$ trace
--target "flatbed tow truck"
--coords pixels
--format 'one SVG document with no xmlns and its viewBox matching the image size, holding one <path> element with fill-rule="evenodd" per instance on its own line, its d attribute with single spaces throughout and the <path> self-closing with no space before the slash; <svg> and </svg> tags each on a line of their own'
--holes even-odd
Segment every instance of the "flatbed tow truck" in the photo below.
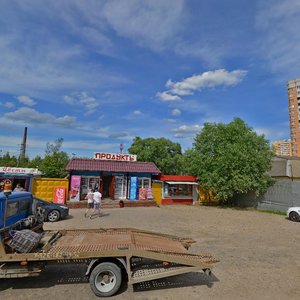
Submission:
<svg viewBox="0 0 300 300">
<path fill-rule="evenodd" d="M 118 292 L 123 280 L 127 280 L 129 285 L 158 279 L 190 272 L 201 271 L 210 276 L 213 264 L 219 260 L 208 254 L 191 254 L 187 251 L 194 242 L 192 239 L 131 228 L 121 228 L 74 230 L 67 230 L 49 231 L 43 230 L 43 224 L 33 215 L 13 225 L 0 230 L 0 278 L 14 278 L 38 276 L 47 264 L 55 264 L 60 268 L 67 264 L 76 263 L 81 263 L 87 266 L 85 275 L 89 278 L 91 288 L 96 296 L 105 297 L 112 296 Z M 35 247 L 27 253 L 21 253 L 13 248 L 11 242 L 14 237 L 13 233 L 24 230 L 38 234 L 40 238 Z"/>
</svg>

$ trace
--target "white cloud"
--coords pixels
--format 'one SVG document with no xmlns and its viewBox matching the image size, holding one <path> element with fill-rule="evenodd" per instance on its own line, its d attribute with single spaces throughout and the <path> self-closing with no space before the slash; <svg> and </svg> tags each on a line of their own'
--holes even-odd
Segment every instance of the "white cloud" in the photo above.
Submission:
<svg viewBox="0 0 300 300">
<path fill-rule="evenodd" d="M 171 113 L 173 116 L 180 116 L 181 114 L 181 110 L 176 108 L 177 109 L 173 109 Z"/>
<path fill-rule="evenodd" d="M 260 53 L 267 62 L 273 72 L 280 73 L 281 77 L 287 80 L 299 77 L 300 62 L 299 58 L 300 48 L 300 35 L 299 26 L 300 2 L 299 0 L 263 0 L 258 7 L 256 19 L 256 28 L 260 35 L 260 45 L 259 49 Z"/>
<path fill-rule="evenodd" d="M 197 125 L 183 125 L 176 128 L 174 128 L 170 131 L 174 132 L 174 138 L 181 139 L 189 139 L 195 136 L 195 134 L 199 133 L 203 126 Z"/>
<path fill-rule="evenodd" d="M 217 33 L 213 35 L 214 40 L 209 42 L 208 44 L 207 40 L 204 43 L 201 39 L 197 40 L 193 39 L 194 40 L 188 42 L 185 40 L 178 42 L 174 49 L 175 53 L 184 57 L 188 56 L 197 58 L 201 60 L 201 63 L 209 68 L 214 68 L 222 66 L 222 60 L 227 57 L 230 50 L 226 47 L 215 47 L 217 39 L 218 41 L 223 37 L 219 36 L 220 32 Z M 207 34 L 203 34 L 202 36 L 207 39 Z"/>
<path fill-rule="evenodd" d="M 89 140 L 73 139 L 63 140 L 62 150 L 67 152 L 71 157 L 71 154 L 75 152 L 76 156 L 83 157 L 92 157 L 94 152 L 99 150 L 99 143 L 93 139 Z M 27 144 L 26 151 L 28 156 L 32 158 L 38 155 L 43 156 L 46 146 L 47 142 L 53 142 L 48 138 L 38 138 L 40 139 L 32 138 L 29 133 L 27 140 Z M 8 152 L 12 155 L 19 156 L 19 149 L 15 146 L 20 144 L 23 135 L 17 136 L 9 136 L 0 135 L 0 145 L 5 145 L 0 150 L 2 150 L 2 154 Z M 118 141 L 115 143 L 101 143 L 101 150 L 108 150 L 111 152 L 115 149 L 119 149 L 120 145 Z"/>
<path fill-rule="evenodd" d="M 109 135 L 108 137 L 111 138 L 117 139 L 121 139 L 125 138 L 129 136 L 127 132 L 117 132 L 119 133 L 114 133 Z"/>
<path fill-rule="evenodd" d="M 167 92 L 159 92 L 155 95 L 163 101 L 177 101 L 182 99 L 180 97 L 176 95 L 172 95 Z"/>
<path fill-rule="evenodd" d="M 0 102 L 0 106 L 6 107 L 7 108 L 11 108 L 15 107 L 15 104 L 12 102 L 6 101 L 8 102 L 1 103 L 3 102 Z"/>
<path fill-rule="evenodd" d="M 73 105 L 80 105 L 84 106 L 87 111 L 86 111 L 85 115 L 90 114 L 96 111 L 96 109 L 99 105 L 99 101 L 95 98 L 91 96 L 87 95 L 89 94 L 85 92 L 81 92 L 79 93 L 74 93 L 70 96 L 64 96 L 63 100 L 64 98 L 65 103 Z"/>
<path fill-rule="evenodd" d="M 185 18 L 184 13 L 184 0 L 152 0 L 148 1 L 132 0 L 123 1 L 115 0 L 110 0 L 102 7 L 103 15 L 107 23 L 116 31 L 119 36 L 130 38 L 139 45 L 148 47 L 154 50 L 161 50 L 167 47 L 167 45 L 175 40 L 176 34 L 180 32 L 182 22 Z"/>
<path fill-rule="evenodd" d="M 53 124 L 54 124 L 60 127 L 73 127 L 76 121 L 76 117 L 65 115 L 66 116 L 56 118 L 55 120 L 54 118 Z"/>
<path fill-rule="evenodd" d="M 138 116 L 142 115 L 143 113 L 139 110 L 135 110 L 134 112 L 133 110 L 133 115 Z"/>
<path fill-rule="evenodd" d="M 199 125 L 195 124 L 197 125 L 183 125 L 177 128 L 172 129 L 172 132 L 179 133 L 187 133 L 185 134 L 193 133 L 197 133 L 204 127 Z"/>
<path fill-rule="evenodd" d="M 247 73 L 247 71 L 241 70 L 228 71 L 224 69 L 221 69 L 213 71 L 208 71 L 198 75 L 194 75 L 183 80 L 178 82 L 174 82 L 170 80 L 167 81 L 166 86 L 168 89 L 167 93 L 171 93 L 171 94 L 183 96 L 184 95 L 193 95 L 195 92 L 205 88 L 213 88 L 219 86 L 231 86 L 235 85 L 239 83 L 243 80 Z"/>
<path fill-rule="evenodd" d="M 105 69 L 99 60 L 95 61 L 88 58 L 90 54 L 97 55 L 103 51 L 110 54 L 110 38 L 107 34 L 107 24 L 104 17 L 99 18 L 103 12 L 103 4 L 97 1 L 57 1 L 49 2 L 46 8 L 40 1 L 30 0 L 10 1 L 4 4 L 0 3 L 0 9 L 2 13 L 0 35 L 0 51 L 1 55 L 0 78 L 1 92 L 5 93 L 26 95 L 55 101 L 54 95 L 66 94 L 71 90 L 98 90 L 102 88 L 114 86 L 130 81 L 124 77 Z"/>
<path fill-rule="evenodd" d="M 166 118 L 162 119 L 166 122 L 171 123 L 175 123 L 178 121 L 176 119 Z"/>
<path fill-rule="evenodd" d="M 62 117 L 58 117 L 58 118 L 53 115 L 49 113 L 42 113 L 32 108 L 22 107 L 13 112 L 6 113 L 1 119 L 0 117 L 0 123 L 4 122 L 9 122 L 15 124 L 28 124 L 36 126 L 39 125 L 43 125 L 50 124 L 55 125 L 59 127 L 73 127 L 77 118 L 66 115 Z"/>
<path fill-rule="evenodd" d="M 279 127 L 281 128 L 267 127 L 263 127 L 265 128 L 259 127 L 255 127 L 253 128 L 256 133 L 260 135 L 264 135 L 268 140 L 280 140 L 289 138 L 288 133 L 289 133 L 287 127 L 288 129 L 288 125 L 285 130 L 283 126 Z"/>
<path fill-rule="evenodd" d="M 37 103 L 36 102 L 27 96 L 19 96 L 16 98 L 20 101 L 19 102 L 28 106 L 33 106 Z"/>
</svg>

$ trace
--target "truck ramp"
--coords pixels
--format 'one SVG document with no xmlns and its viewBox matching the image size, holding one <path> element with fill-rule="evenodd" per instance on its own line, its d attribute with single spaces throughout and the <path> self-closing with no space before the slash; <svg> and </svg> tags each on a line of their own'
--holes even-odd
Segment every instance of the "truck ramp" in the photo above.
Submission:
<svg viewBox="0 0 300 300">
<path fill-rule="evenodd" d="M 62 235 L 49 250 L 47 253 L 51 256 L 65 258 L 85 258 L 96 259 L 96 257 L 122 257 L 126 262 L 129 283 L 133 284 L 156 279 L 202 270 L 206 272 L 210 271 L 213 264 L 219 260 L 209 254 L 192 254 L 188 253 L 188 249 L 194 241 L 188 238 L 181 238 L 174 236 L 128 228 L 117 228 L 113 229 L 106 229 L 85 231 L 77 230 L 61 231 Z"/>
</svg>

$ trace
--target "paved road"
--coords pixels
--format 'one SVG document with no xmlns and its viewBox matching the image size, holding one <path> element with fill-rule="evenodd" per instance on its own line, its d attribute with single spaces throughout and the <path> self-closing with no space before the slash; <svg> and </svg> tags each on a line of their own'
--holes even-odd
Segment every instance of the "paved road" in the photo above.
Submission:
<svg viewBox="0 0 300 300">
<path fill-rule="evenodd" d="M 282 216 L 250 211 L 217 208 L 212 207 L 170 206 L 168 207 L 128 208 L 103 210 L 103 217 L 94 219 L 84 218 L 84 209 L 74 209 L 70 211 L 71 217 L 65 220 L 52 224 L 47 222 L 46 229 L 60 229 L 114 227 L 133 227 L 178 235 L 185 237 L 192 237 L 198 242 L 192 246 L 191 252 L 198 253 L 204 252 L 213 254 L 221 260 L 215 267 L 213 271 L 214 275 L 212 280 L 200 273 L 191 273 L 136 286 L 133 293 L 129 292 L 125 283 L 118 294 L 111 299 L 138 299 L 142 300 L 175 299 L 300 299 L 300 223 L 293 223 Z M 88 281 L 84 277 L 85 267 L 81 265 L 69 265 L 62 267 L 49 266 L 40 277 L 6 280 L 2 280 L 0 286 L 0 299 L 33 299 L 54 300 L 98 299 L 90 289 Z"/>
</svg>

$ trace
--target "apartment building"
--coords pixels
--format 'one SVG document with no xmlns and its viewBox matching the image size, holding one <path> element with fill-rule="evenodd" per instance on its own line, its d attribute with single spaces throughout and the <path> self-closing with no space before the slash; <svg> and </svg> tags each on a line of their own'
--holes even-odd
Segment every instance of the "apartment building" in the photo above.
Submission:
<svg viewBox="0 0 300 300">
<path fill-rule="evenodd" d="M 292 156 L 299 157 L 300 157 L 300 127 L 299 129 L 300 123 L 300 78 L 299 78 L 292 80 L 288 81 L 287 85 L 288 91 L 288 104 L 289 110 L 290 130 L 291 148 L 291 152 Z"/>
<path fill-rule="evenodd" d="M 288 140 L 282 140 L 278 141 L 275 141 L 273 142 L 273 146 L 275 150 L 276 156 L 284 156 L 288 157 L 292 156 L 291 146 L 291 142 Z"/>
</svg>

